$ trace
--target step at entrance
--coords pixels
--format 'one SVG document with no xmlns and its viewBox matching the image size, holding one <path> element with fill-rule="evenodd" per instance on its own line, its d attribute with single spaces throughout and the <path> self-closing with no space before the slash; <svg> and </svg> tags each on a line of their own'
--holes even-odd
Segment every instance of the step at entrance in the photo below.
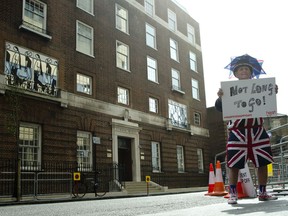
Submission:
<svg viewBox="0 0 288 216">
<path fill-rule="evenodd" d="M 125 182 L 125 189 L 127 192 L 127 194 L 132 194 L 147 193 L 147 183 L 143 181 L 139 182 L 135 182 L 129 181 L 130 182 Z M 165 188 L 153 182 L 149 182 L 149 193 L 157 193 L 164 192 L 165 190 Z"/>
</svg>

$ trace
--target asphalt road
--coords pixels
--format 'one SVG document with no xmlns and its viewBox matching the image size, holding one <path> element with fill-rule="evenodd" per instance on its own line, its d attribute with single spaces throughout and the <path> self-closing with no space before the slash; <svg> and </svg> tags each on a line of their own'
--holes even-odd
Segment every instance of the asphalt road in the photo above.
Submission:
<svg viewBox="0 0 288 216">
<path fill-rule="evenodd" d="M 257 198 L 241 199 L 237 205 L 228 205 L 226 198 L 220 197 L 204 196 L 205 192 L 193 192 L 195 193 L 174 194 L 170 195 L 150 196 L 127 198 L 102 199 L 86 201 L 80 201 L 62 202 L 46 204 L 37 204 L 13 205 L 0 207 L 0 216 L 72 216 L 76 215 L 87 216 L 156 216 L 213 216 L 231 215 L 252 216 L 264 216 L 274 215 L 279 216 L 288 215 L 288 196 L 279 196 L 279 200 L 273 201 L 259 202 Z"/>
</svg>

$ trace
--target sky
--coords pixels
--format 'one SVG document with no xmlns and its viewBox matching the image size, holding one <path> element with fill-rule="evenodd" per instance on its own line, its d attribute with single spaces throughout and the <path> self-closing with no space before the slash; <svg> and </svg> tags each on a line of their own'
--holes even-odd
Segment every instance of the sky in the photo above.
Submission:
<svg viewBox="0 0 288 216">
<path fill-rule="evenodd" d="M 287 11 L 286 0 L 203 0 L 177 0 L 177 2 L 184 6 L 192 18 L 196 20 L 200 26 L 201 45 L 204 69 L 206 104 L 207 108 L 213 106 L 217 97 L 217 92 L 220 87 L 222 81 L 229 81 L 229 70 L 223 68 L 230 63 L 232 57 L 248 54 L 260 60 L 264 60 L 263 67 L 266 73 L 259 78 L 267 78 L 274 77 L 278 86 L 277 103 L 277 113 L 288 115 L 288 110 L 287 106 L 288 100 L 288 71 L 286 63 L 288 64 L 288 15 Z"/>
</svg>

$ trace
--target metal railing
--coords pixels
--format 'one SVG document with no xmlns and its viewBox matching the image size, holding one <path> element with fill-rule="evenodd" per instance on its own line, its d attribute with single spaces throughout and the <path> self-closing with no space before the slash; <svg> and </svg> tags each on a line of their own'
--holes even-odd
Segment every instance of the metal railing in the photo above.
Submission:
<svg viewBox="0 0 288 216">
<path fill-rule="evenodd" d="M 85 175 L 91 179 L 95 179 L 95 171 L 90 167 L 85 167 L 75 162 L 58 163 L 52 162 L 50 163 L 44 163 L 40 165 L 39 164 L 31 163 L 29 168 L 29 164 L 22 168 L 20 177 L 21 181 L 20 193 L 22 198 L 29 197 L 35 200 L 40 199 L 47 199 L 68 198 L 72 198 L 73 176 L 74 171 Z M 18 186 L 17 188 L 17 176 L 19 175 L 17 172 L 17 162 L 14 160 L 0 161 L 0 198 L 16 198 Z M 116 164 L 97 164 L 97 171 L 100 171 L 100 177 L 103 184 L 101 187 L 106 191 L 115 191 L 120 190 L 123 186 L 123 181 L 118 177 L 123 175 L 124 170 Z M 95 191 L 88 191 L 92 193 Z"/>
<path fill-rule="evenodd" d="M 271 143 L 271 146 L 273 154 L 274 163 L 272 163 L 272 167 L 268 171 L 268 180 L 267 185 L 270 185 L 271 187 L 275 187 L 275 186 L 279 188 L 285 189 L 285 185 L 288 184 L 288 135 L 284 135 L 280 140 L 280 142 L 276 144 Z M 257 185 L 257 174 L 256 170 L 251 162 L 248 161 L 248 165 L 250 170 L 251 176 L 255 186 Z M 228 171 L 226 165 L 226 161 L 220 161 L 221 165 L 221 169 L 224 174 L 225 172 L 225 177 L 223 174 L 223 178 L 224 184 L 228 184 Z M 216 165 L 216 161 L 220 158 L 225 158 L 226 151 L 222 151 L 222 152 L 216 154 L 214 158 L 215 163 Z M 272 132 L 283 129 L 283 128 L 288 126 L 288 124 L 284 124 L 284 125 L 277 127 L 267 131 L 268 134 L 272 134 Z M 287 139 L 287 141 L 283 140 Z"/>
</svg>

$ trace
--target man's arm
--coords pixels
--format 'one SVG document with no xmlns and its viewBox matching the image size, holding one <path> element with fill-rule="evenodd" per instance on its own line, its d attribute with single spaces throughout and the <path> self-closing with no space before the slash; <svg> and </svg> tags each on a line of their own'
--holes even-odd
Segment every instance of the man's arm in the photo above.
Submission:
<svg viewBox="0 0 288 216">
<path fill-rule="evenodd" d="M 219 110 L 217 111 L 222 112 L 222 101 L 220 97 L 215 101 L 215 106 L 216 110 Z"/>
</svg>

